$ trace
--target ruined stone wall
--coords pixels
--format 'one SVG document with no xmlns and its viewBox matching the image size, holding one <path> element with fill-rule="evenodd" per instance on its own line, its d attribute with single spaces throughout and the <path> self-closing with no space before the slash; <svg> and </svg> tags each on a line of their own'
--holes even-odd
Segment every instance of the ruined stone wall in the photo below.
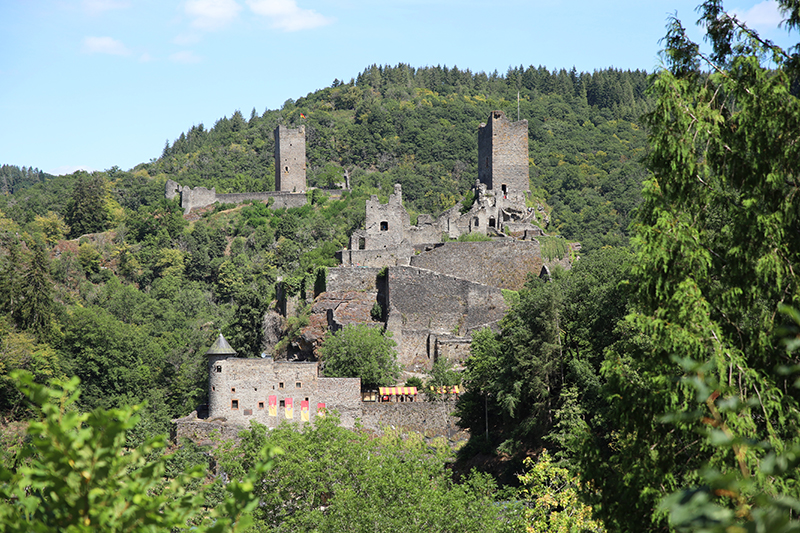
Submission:
<svg viewBox="0 0 800 533">
<path fill-rule="evenodd" d="M 395 248 L 405 241 L 405 234 L 410 225 L 410 217 L 402 204 L 402 188 L 398 183 L 394 187 L 394 193 L 390 195 L 387 203 L 383 205 L 375 194 L 366 202 L 365 225 L 365 250 L 373 250 L 391 248 Z"/>
<path fill-rule="evenodd" d="M 266 202 L 271 200 L 270 208 L 275 209 L 297 207 L 301 207 L 307 204 L 307 196 L 303 193 L 295 193 L 279 192 L 260 192 L 220 194 L 216 195 L 216 201 L 223 203 L 243 203 L 249 201 L 261 201 Z"/>
<path fill-rule="evenodd" d="M 326 410 L 338 412 L 342 426 L 347 427 L 354 427 L 357 418 L 362 417 L 362 403 L 360 394 L 361 386 L 361 380 L 358 378 L 321 378 L 318 382 L 317 393 L 319 398 L 323 398 L 326 405 Z M 316 404 L 313 404 L 315 413 L 316 417 Z"/>
<path fill-rule="evenodd" d="M 314 362 L 296 362 L 274 361 L 271 357 L 261 358 L 241 358 L 226 356 L 210 356 L 209 361 L 209 419 L 223 418 L 230 423 L 248 424 L 251 419 L 274 428 L 282 420 L 301 422 L 301 401 L 309 401 L 309 422 L 316 418 L 318 403 L 325 403 L 327 409 L 336 409 L 343 412 L 343 423 L 353 424 L 355 404 L 360 401 L 360 379 L 328 378 L 318 377 L 318 364 Z M 277 396 L 277 415 L 269 415 L 269 396 Z M 292 400 L 290 409 L 288 399 Z"/>
<path fill-rule="evenodd" d="M 354 427 L 355 419 L 359 419 L 361 425 L 366 429 L 380 434 L 387 429 L 395 429 L 408 432 L 418 432 L 429 438 L 444 437 L 453 441 L 466 440 L 469 436 L 468 432 L 456 426 L 458 419 L 452 414 L 455 409 L 455 400 L 431 402 L 425 402 L 420 395 L 415 402 L 395 403 L 360 402 L 360 398 L 357 405 L 348 403 L 346 409 L 335 409 L 339 414 L 343 427 Z M 221 440 L 229 440 L 238 441 L 240 432 L 247 429 L 248 425 L 242 422 L 202 419 L 198 419 L 195 412 L 186 417 L 173 420 L 172 440 L 177 441 L 182 438 L 188 438 L 201 445 L 213 444 Z M 354 422 L 345 424 L 345 419 Z"/>
<path fill-rule="evenodd" d="M 393 333 L 393 339 L 397 344 L 397 361 L 405 372 L 413 374 L 429 372 L 432 368 L 434 360 L 430 344 L 431 332 L 428 328 L 419 329 L 402 327 L 402 320 L 399 313 L 390 314 L 390 318 L 399 317 L 396 324 L 391 321 L 387 323 L 387 330 Z"/>
<path fill-rule="evenodd" d="M 271 201 L 270 207 L 274 209 L 306 206 L 307 198 L 306 193 L 268 192 L 260 192 L 217 194 L 215 188 L 209 189 L 202 187 L 191 188 L 187 186 L 182 186 L 172 180 L 168 180 L 165 189 L 165 199 L 172 200 L 175 196 L 180 195 L 181 205 L 187 215 L 192 209 L 206 207 L 217 202 L 224 203 L 241 203 L 249 201 L 261 201 L 266 202 Z"/>
<path fill-rule="evenodd" d="M 392 249 L 364 250 L 343 250 L 336 254 L 344 266 L 380 268 L 382 267 L 401 266 L 408 265 L 412 253 L 412 248 L 406 244 Z"/>
<path fill-rule="evenodd" d="M 479 180 L 483 183 L 497 195 L 503 195 L 503 184 L 506 188 L 506 195 L 518 201 L 523 200 L 530 188 L 529 183 L 528 140 L 528 124 L 526 119 L 515 122 L 510 122 L 502 111 L 493 111 L 485 124 L 481 124 L 478 134 L 479 168 Z"/>
<path fill-rule="evenodd" d="M 433 359 L 438 360 L 442 358 L 460 367 L 470 354 L 471 337 L 460 336 L 441 334 L 432 336 L 431 343 L 433 346 Z"/>
<path fill-rule="evenodd" d="M 420 244 L 441 242 L 442 238 L 442 227 L 439 220 L 435 222 L 423 223 L 418 222 L 417 226 L 410 226 L 405 233 L 405 241 L 413 245 Z"/>
<path fill-rule="evenodd" d="M 388 304 L 390 314 L 400 315 L 402 328 L 408 330 L 425 330 L 442 333 L 455 333 L 500 320 L 506 311 L 506 304 L 499 289 L 483 285 L 466 280 L 424 269 L 412 267 L 393 267 L 388 270 L 387 288 Z"/>
<path fill-rule="evenodd" d="M 239 433 L 247 427 L 239 424 L 229 424 L 222 420 L 217 420 L 213 421 L 206 419 L 201 419 L 197 418 L 197 413 L 194 412 L 187 416 L 179 419 L 172 420 L 173 424 L 171 435 L 172 440 L 177 443 L 182 439 L 189 439 L 201 446 L 211 445 L 221 441 L 239 441 Z"/>
<path fill-rule="evenodd" d="M 377 290 L 376 281 L 380 268 L 360 268 L 337 267 L 328 269 L 326 280 L 326 291 L 330 292 L 347 291 L 373 291 Z"/>
<path fill-rule="evenodd" d="M 455 401 L 448 401 L 428 402 L 422 401 L 423 397 L 419 396 L 417 401 L 401 403 L 388 403 L 366 402 L 362 403 L 363 414 L 362 423 L 366 428 L 379 432 L 385 428 L 394 428 L 403 431 L 412 431 L 421 433 L 428 437 L 445 437 L 452 440 L 459 440 L 468 438 L 468 433 L 456 425 L 458 420 L 452 413 L 455 409 Z"/>
<path fill-rule="evenodd" d="M 454 276 L 490 286 L 519 291 L 524 285 L 528 272 L 538 276 L 545 262 L 551 267 L 557 263 L 569 269 L 569 260 L 568 256 L 559 260 L 544 261 L 538 241 L 521 241 L 513 239 L 479 242 L 450 242 L 413 256 L 410 262 L 412 266 L 440 272 L 446 272 Z"/>
<path fill-rule="evenodd" d="M 274 130 L 275 146 L 275 179 L 276 191 L 283 192 L 294 192 L 298 193 L 306 191 L 306 166 L 305 143 L 305 126 L 293 129 L 280 125 Z"/>
</svg>

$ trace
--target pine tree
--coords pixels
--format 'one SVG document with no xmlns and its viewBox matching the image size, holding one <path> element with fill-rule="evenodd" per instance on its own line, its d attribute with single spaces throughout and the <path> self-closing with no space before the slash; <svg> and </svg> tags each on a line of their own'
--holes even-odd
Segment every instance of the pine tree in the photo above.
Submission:
<svg viewBox="0 0 800 533">
<path fill-rule="evenodd" d="M 89 233 L 101 232 L 106 229 L 110 220 L 110 215 L 107 205 L 108 187 L 104 176 L 100 173 L 87 174 L 86 172 L 76 172 L 76 180 L 72 194 L 66 207 L 65 221 L 70 228 L 70 236 L 74 238 Z"/>
</svg>

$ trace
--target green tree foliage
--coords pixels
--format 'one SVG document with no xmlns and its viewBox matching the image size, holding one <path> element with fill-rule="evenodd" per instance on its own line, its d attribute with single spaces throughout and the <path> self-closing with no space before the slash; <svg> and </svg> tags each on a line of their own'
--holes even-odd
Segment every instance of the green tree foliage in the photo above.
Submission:
<svg viewBox="0 0 800 533">
<path fill-rule="evenodd" d="M 269 468 L 268 454 L 274 455 L 275 450 L 261 450 L 251 475 L 232 481 L 226 486 L 224 500 L 204 517 L 202 510 L 206 490 L 186 490 L 206 473 L 197 468 L 178 473 L 171 479 L 164 479 L 167 459 L 154 453 L 165 446 L 164 436 L 151 439 L 135 449 L 125 449 L 126 434 L 135 427 L 138 407 L 81 413 L 73 408 L 78 396 L 76 378 L 66 382 L 55 382 L 52 388 L 36 384 L 28 374 L 18 374 L 22 389 L 40 414 L 28 427 L 29 443 L 19 451 L 13 471 L 0 466 L 0 532 L 151 532 L 184 529 L 193 524 L 192 530 L 212 532 L 244 531 L 252 522 L 250 515 L 258 505 L 253 482 Z"/>
<path fill-rule="evenodd" d="M 13 165 L 3 164 L 0 168 L 0 193 L 7 195 L 15 193 L 53 177 L 36 168 L 30 167 L 18 167 Z"/>
<path fill-rule="evenodd" d="M 244 475 L 258 459 L 258 450 L 276 445 L 287 452 L 275 458 L 275 465 L 255 486 L 255 494 L 262 500 L 255 514 L 256 524 L 266 530 L 280 532 L 374 531 L 378 532 L 413 531 L 461 532 L 466 531 L 520 531 L 512 503 L 505 509 L 496 503 L 497 486 L 488 475 L 472 474 L 456 484 L 446 467 L 449 451 L 444 442 L 434 442 L 434 446 L 426 444 L 421 437 L 404 437 L 391 431 L 379 438 L 339 427 L 336 416 L 332 415 L 303 426 L 299 431 L 296 426 L 287 424 L 267 432 L 263 426 L 253 423 L 238 445 L 231 443 L 216 453 L 220 466 L 233 477 Z"/>
<path fill-rule="evenodd" d="M 624 338 L 624 332 L 616 326 L 627 312 L 628 286 L 620 283 L 630 276 L 631 255 L 627 250 L 610 248 L 597 251 L 580 259 L 570 271 L 554 270 L 551 282 L 531 277 L 519 295 L 519 299 L 501 323 L 502 332 L 483 330 L 474 335 L 464 375 L 466 393 L 461 397 L 456 411 L 462 426 L 471 428 L 473 437 L 481 438 L 489 428 L 494 444 L 509 452 L 536 446 L 548 441 L 559 447 L 567 445 L 565 433 L 569 433 L 582 417 L 602 414 L 605 404 L 601 390 L 600 371 L 604 350 Z M 570 409 L 579 411 L 576 416 L 566 416 Z M 572 395 L 573 388 L 581 391 L 579 395 Z"/>
<path fill-rule="evenodd" d="M 64 217 L 66 223 L 70 228 L 70 236 L 74 238 L 89 233 L 101 232 L 107 229 L 111 216 L 107 203 L 108 197 L 108 187 L 105 177 L 99 173 L 88 174 L 80 170 L 73 175 L 74 183 L 72 193 L 66 206 Z"/>
<path fill-rule="evenodd" d="M 37 383 L 44 383 L 51 379 L 63 379 L 62 366 L 58 352 L 45 342 L 37 342 L 36 336 L 28 332 L 16 330 L 9 320 L 1 320 L 0 325 L 0 415 L 6 420 L 16 420 L 28 418 L 31 414 L 23 396 L 18 390 L 17 381 L 12 378 L 12 372 L 21 370 L 28 372 Z"/>
<path fill-rule="evenodd" d="M 545 448 L 535 462 L 530 456 L 524 460 L 525 472 L 518 476 L 520 484 L 519 497 L 528 504 L 523 512 L 527 533 L 568 533 L 576 531 L 598 533 L 606 531 L 602 523 L 592 518 L 592 508 L 584 504 L 580 499 L 581 482 L 578 477 L 567 469 L 556 465 Z"/>
<path fill-rule="evenodd" d="M 553 222 L 567 238 L 582 240 L 586 248 L 625 244 L 631 211 L 640 200 L 641 183 L 646 175 L 639 161 L 644 150 L 645 135 L 637 120 L 651 106 L 645 94 L 647 79 L 645 72 L 608 69 L 589 73 L 522 66 L 509 69 L 506 75 L 477 73 L 443 66 L 415 68 L 402 64 L 394 66 L 373 65 L 349 82 L 325 88 L 245 122 L 235 117 L 222 119 L 209 129 L 196 125 L 165 148 L 160 159 L 138 167 L 152 176 L 167 175 L 187 186 L 216 187 L 218 192 L 273 190 L 274 142 L 272 133 L 277 124 L 306 126 L 309 185 L 328 188 L 348 171 L 352 188 L 363 190 L 376 189 L 386 195 L 395 183 L 402 183 L 406 204 L 418 212 L 435 213 L 453 205 L 473 184 L 477 176 L 476 130 L 492 110 L 499 109 L 516 119 L 518 91 L 520 118 L 528 120 L 530 133 L 531 184 L 553 208 Z"/>
<path fill-rule="evenodd" d="M 379 386 L 394 385 L 399 375 L 399 366 L 396 360 L 395 343 L 389 334 L 385 334 L 381 329 L 365 324 L 349 324 L 340 330 L 327 335 L 319 349 L 320 357 L 324 363 L 324 374 L 329 377 L 360 377 L 363 389 L 373 389 Z"/>
<path fill-rule="evenodd" d="M 49 256 L 43 245 L 38 243 L 33 246 L 30 262 L 21 280 L 20 303 L 15 309 L 15 314 L 19 316 L 18 321 L 22 328 L 32 331 L 41 341 L 48 341 L 53 332 L 55 305 L 52 294 L 52 282 L 49 272 Z"/>
<path fill-rule="evenodd" d="M 429 375 L 429 379 L 425 382 L 423 391 L 428 401 L 433 401 L 444 400 L 452 397 L 452 388 L 461 384 L 461 373 L 455 369 L 453 362 L 443 357 L 440 357 L 435 360 Z"/>
<path fill-rule="evenodd" d="M 677 524 L 696 530 L 790 530 L 789 516 L 797 517 L 798 471 L 795 467 L 800 432 L 800 395 L 790 371 L 799 361 L 779 342 L 788 318 L 779 311 L 782 305 L 797 306 L 800 296 L 797 266 L 800 254 L 798 183 L 800 104 L 797 97 L 797 50 L 788 53 L 764 40 L 724 11 L 721 1 L 709 0 L 699 10 L 713 51 L 707 55 L 688 39 L 680 22 L 672 19 L 665 42 L 667 67 L 654 78 L 655 109 L 648 115 L 651 151 L 647 162 L 655 177 L 647 182 L 636 225 L 638 290 L 636 311 L 628 321 L 643 337 L 610 354 L 604 366 L 611 406 L 606 428 L 596 427 L 585 449 L 584 470 L 600 497 L 602 514 L 609 528 L 622 531 L 658 530 L 665 527 L 665 509 L 657 510 L 658 501 L 673 491 L 685 490 L 667 503 Z M 788 26 L 797 29 L 800 13 L 797 2 L 780 1 Z M 776 507 L 778 495 L 784 499 L 782 511 Z"/>
</svg>

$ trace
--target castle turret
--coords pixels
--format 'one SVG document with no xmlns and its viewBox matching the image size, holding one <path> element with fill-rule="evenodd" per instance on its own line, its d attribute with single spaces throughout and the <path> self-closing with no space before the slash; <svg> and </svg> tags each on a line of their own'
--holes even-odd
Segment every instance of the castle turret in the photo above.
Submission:
<svg viewBox="0 0 800 533">
<path fill-rule="evenodd" d="M 275 183 L 276 191 L 302 193 L 306 192 L 306 165 L 305 142 L 305 126 L 293 129 L 280 125 L 274 130 L 275 146 Z"/>
<path fill-rule="evenodd" d="M 478 178 L 496 197 L 516 201 L 524 200 L 530 189 L 529 180 L 528 123 L 526 119 L 511 123 L 502 111 L 493 111 L 485 124 L 481 124 L 478 135 L 478 151 L 479 161 Z"/>
<path fill-rule="evenodd" d="M 209 393 L 208 410 L 210 419 L 220 416 L 224 416 L 230 411 L 229 398 L 230 394 L 226 394 L 228 387 L 228 374 L 230 369 L 226 368 L 228 359 L 236 356 L 236 352 L 230 345 L 220 332 L 220 334 L 214 344 L 207 350 L 206 355 L 208 359 L 209 381 Z"/>
</svg>

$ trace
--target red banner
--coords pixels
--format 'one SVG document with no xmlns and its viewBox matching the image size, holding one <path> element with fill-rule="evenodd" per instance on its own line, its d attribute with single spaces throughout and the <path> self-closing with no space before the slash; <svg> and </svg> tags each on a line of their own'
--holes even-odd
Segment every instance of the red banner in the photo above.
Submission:
<svg viewBox="0 0 800 533">
<path fill-rule="evenodd" d="M 309 401 L 305 400 L 301 402 L 301 420 L 304 421 L 309 421 L 310 417 L 309 412 Z"/>
<path fill-rule="evenodd" d="M 317 406 L 317 415 L 319 416 L 323 416 L 324 418 L 326 411 L 326 404 L 324 403 L 318 403 Z"/>
<path fill-rule="evenodd" d="M 269 416 L 277 416 L 277 397 L 273 395 L 272 395 L 268 397 L 268 406 L 269 410 L 268 412 Z"/>
<path fill-rule="evenodd" d="M 292 419 L 293 417 L 293 402 L 292 398 L 286 398 L 285 401 L 285 418 L 288 419 Z"/>
</svg>

